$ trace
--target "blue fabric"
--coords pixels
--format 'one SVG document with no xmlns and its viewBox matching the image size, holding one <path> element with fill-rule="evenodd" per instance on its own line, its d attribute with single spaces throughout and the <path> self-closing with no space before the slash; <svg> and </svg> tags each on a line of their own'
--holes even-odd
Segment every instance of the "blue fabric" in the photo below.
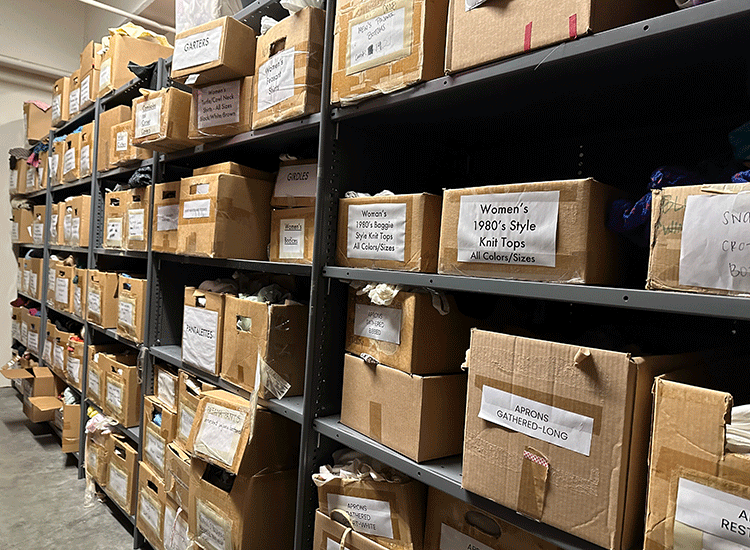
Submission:
<svg viewBox="0 0 750 550">
<path fill-rule="evenodd" d="M 736 174 L 732 177 L 732 183 L 746 183 L 750 182 L 750 170 L 745 170 L 747 171 L 743 171 Z"/>
</svg>

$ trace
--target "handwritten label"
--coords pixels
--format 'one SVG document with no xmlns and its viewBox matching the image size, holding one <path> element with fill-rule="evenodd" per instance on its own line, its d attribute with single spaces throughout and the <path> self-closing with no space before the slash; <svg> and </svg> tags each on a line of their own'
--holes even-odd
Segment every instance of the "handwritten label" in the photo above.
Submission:
<svg viewBox="0 0 750 550">
<path fill-rule="evenodd" d="M 58 170 L 59 166 L 59 154 L 55 154 L 48 157 L 49 169 L 50 173 L 50 177 L 53 182 L 59 178 Z"/>
<path fill-rule="evenodd" d="M 279 257 L 283 259 L 303 259 L 305 247 L 305 221 L 302 217 L 298 219 L 284 219 L 280 220 L 279 244 Z"/>
<path fill-rule="evenodd" d="M 54 268 L 49 268 L 48 273 L 48 291 L 54 291 L 56 287 L 56 269 Z"/>
<path fill-rule="evenodd" d="M 232 550 L 232 523 L 230 519 L 222 517 L 205 504 L 199 498 L 196 501 L 198 540 L 206 544 L 213 550 Z"/>
<path fill-rule="evenodd" d="M 52 364 L 52 351 L 53 345 L 50 340 L 45 340 L 43 347 L 43 361 L 50 365 Z M 19 339 L 16 335 L 20 330 L 20 328 L 15 326 L 16 324 L 14 322 L 13 332 L 14 338 Z"/>
<path fill-rule="evenodd" d="M 35 332 L 31 330 L 28 330 L 27 339 L 27 345 L 28 349 L 38 355 L 38 346 L 39 336 L 38 332 Z"/>
<path fill-rule="evenodd" d="M 135 304 L 128 302 L 120 300 L 118 303 L 118 319 L 119 323 L 128 327 L 134 327 L 134 322 Z"/>
<path fill-rule="evenodd" d="M 115 498 L 122 503 L 127 500 L 128 488 L 128 475 L 118 467 L 111 463 L 109 465 L 109 472 L 107 488 L 109 493 L 114 493 Z"/>
<path fill-rule="evenodd" d="M 50 228 L 51 240 L 53 243 L 57 241 L 58 235 L 57 227 L 58 223 L 58 214 L 52 214 L 51 217 L 51 226 Z"/>
<path fill-rule="evenodd" d="M 136 105 L 135 110 L 135 123 L 134 138 L 142 138 L 154 134 L 158 134 L 161 129 L 161 119 L 162 97 L 160 96 L 153 99 L 144 101 Z"/>
<path fill-rule="evenodd" d="M 196 411 L 187 407 L 183 404 L 181 404 L 180 407 L 179 430 L 179 434 L 182 439 L 186 441 L 189 439 L 190 434 Z"/>
<path fill-rule="evenodd" d="M 19 173 L 17 169 L 15 170 L 11 170 L 10 173 L 9 187 L 11 191 L 16 191 L 18 187 L 18 179 Z"/>
<path fill-rule="evenodd" d="M 178 229 L 179 211 L 179 204 L 173 205 L 157 206 L 157 232 L 168 231 L 174 231 Z"/>
<path fill-rule="evenodd" d="M 354 334 L 360 336 L 380 341 L 389 342 L 398 345 L 400 344 L 400 334 L 402 322 L 402 310 L 394 308 L 364 304 L 355 304 Z"/>
<path fill-rule="evenodd" d="M 82 174 L 89 174 L 91 170 L 90 153 L 90 145 L 82 145 L 80 153 L 80 170 Z"/>
<path fill-rule="evenodd" d="M 220 56 L 220 51 L 223 33 L 223 26 L 217 26 L 217 27 L 181 38 L 177 38 L 175 41 L 172 70 L 179 71 L 190 67 L 194 67 L 219 60 Z"/>
<path fill-rule="evenodd" d="M 127 131 L 123 131 L 116 134 L 116 151 L 118 152 L 127 151 L 129 143 Z"/>
<path fill-rule="evenodd" d="M 201 200 L 185 201 L 183 204 L 183 219 L 189 219 L 206 218 L 210 217 L 211 211 L 211 199 L 203 199 Z"/>
<path fill-rule="evenodd" d="M 25 346 L 29 345 L 28 344 L 28 323 L 22 321 L 21 326 L 21 343 Z"/>
<path fill-rule="evenodd" d="M 81 362 L 79 358 L 73 357 L 68 356 L 66 369 L 69 376 L 72 381 L 76 384 L 80 384 L 80 378 Z"/>
<path fill-rule="evenodd" d="M 73 147 L 64 153 L 63 174 L 67 174 L 75 170 L 76 164 L 76 151 Z"/>
<path fill-rule="evenodd" d="M 74 294 L 73 307 L 74 313 L 80 317 L 83 317 L 82 296 L 82 288 L 79 286 L 74 286 Z"/>
<path fill-rule="evenodd" d="M 24 270 L 23 273 L 23 277 L 21 287 L 21 291 L 24 292 L 29 292 L 30 275 L 32 273 L 28 270 Z"/>
<path fill-rule="evenodd" d="M 80 90 L 78 87 L 69 92 L 69 111 L 71 116 L 72 116 L 78 113 L 80 109 L 79 105 L 80 99 Z"/>
<path fill-rule="evenodd" d="M 373 16 L 366 15 L 367 19 L 363 20 L 359 18 L 352 20 L 349 25 L 349 41 L 346 60 L 347 74 L 351 74 L 407 56 L 411 50 L 410 36 L 406 27 L 407 19 L 407 7 L 401 7 L 385 13 L 381 13 Z M 408 15 L 410 28 L 411 11 Z"/>
<path fill-rule="evenodd" d="M 391 517 L 390 502 L 329 493 L 327 497 L 328 510 L 340 509 L 346 511 L 351 518 L 354 530 L 360 533 L 393 539 L 393 527 Z"/>
<path fill-rule="evenodd" d="M 97 399 L 101 399 L 100 386 L 100 375 L 98 371 L 89 368 L 87 383 L 88 383 L 88 392 L 94 395 Z"/>
<path fill-rule="evenodd" d="M 37 296 L 38 292 L 38 276 L 36 272 L 31 272 L 29 278 L 28 292 L 33 296 Z"/>
<path fill-rule="evenodd" d="M 221 125 L 236 124 L 240 122 L 240 80 L 209 86 L 195 90 L 197 110 L 197 125 L 199 129 L 207 128 Z"/>
<path fill-rule="evenodd" d="M 51 117 L 53 121 L 59 121 L 61 118 L 61 94 L 57 94 L 53 96 L 52 104 L 52 108 Z"/>
<path fill-rule="evenodd" d="M 80 217 L 74 217 L 71 221 L 71 229 L 70 233 L 71 239 L 71 245 L 78 245 L 80 241 L 80 227 L 81 221 Z"/>
<path fill-rule="evenodd" d="M 160 533 L 161 521 L 161 511 L 159 506 L 155 504 L 149 496 L 143 492 L 141 492 L 138 510 L 140 518 L 151 528 L 154 533 Z"/>
<path fill-rule="evenodd" d="M 16 243 L 19 239 L 19 223 L 17 222 L 12 222 L 11 231 L 11 240 Z"/>
<path fill-rule="evenodd" d="M 36 171 L 30 164 L 27 168 L 26 181 L 26 185 L 27 191 L 34 189 L 34 179 Z"/>
<path fill-rule="evenodd" d="M 237 452 L 240 439 L 248 414 L 248 412 L 231 409 L 212 403 L 208 402 L 204 409 L 194 446 L 194 451 L 211 458 L 229 467 L 233 465 L 234 459 Z"/>
<path fill-rule="evenodd" d="M 122 413 L 123 386 L 113 381 L 107 380 L 106 383 L 105 399 L 107 404 L 118 413 Z"/>
<path fill-rule="evenodd" d="M 80 86 L 80 103 L 82 106 L 91 102 L 90 91 L 90 75 L 88 75 L 82 79 Z"/>
<path fill-rule="evenodd" d="M 145 210 L 143 209 L 133 209 L 128 211 L 128 240 L 141 241 L 144 241 Z"/>
<path fill-rule="evenodd" d="M 65 367 L 65 361 L 64 346 L 59 344 L 55 344 L 54 347 L 53 354 L 54 362 L 54 366 L 60 370 L 63 370 Z"/>
<path fill-rule="evenodd" d="M 216 359 L 218 346 L 218 312 L 190 306 L 184 306 L 182 345 L 182 361 L 218 376 L 218 367 Z"/>
<path fill-rule="evenodd" d="M 101 315 L 101 297 L 99 289 L 89 289 L 87 298 L 88 310 L 92 313 L 96 315 Z"/>
<path fill-rule="evenodd" d="M 158 473 L 164 472 L 165 460 L 165 444 L 164 439 L 160 437 L 151 430 L 147 430 L 146 434 L 145 449 L 146 454 L 157 469 Z"/>
<path fill-rule="evenodd" d="M 65 242 L 69 244 L 72 239 L 72 213 L 67 213 L 63 219 L 63 238 Z"/>
<path fill-rule="evenodd" d="M 38 222 L 33 224 L 33 240 L 35 244 L 42 244 L 44 237 L 44 223 Z"/>
<path fill-rule="evenodd" d="M 443 523 L 441 525 L 441 533 L 439 546 L 439 550 L 493 550 L 492 548 L 470 537 Z"/>
<path fill-rule="evenodd" d="M 111 218 L 107 220 L 107 225 L 106 244 L 111 247 L 122 247 L 122 234 L 123 222 L 122 218 Z"/>
<path fill-rule="evenodd" d="M 257 75 L 257 104 L 258 112 L 262 112 L 293 96 L 295 92 L 294 69 L 295 48 L 289 48 L 274 55 L 267 61 L 260 66 Z"/>
<path fill-rule="evenodd" d="M 347 258 L 404 261 L 405 256 L 406 226 L 406 203 L 394 204 L 372 203 L 361 205 L 348 205 L 347 252 Z"/>
<path fill-rule="evenodd" d="M 163 541 L 165 550 L 184 550 L 190 547 L 187 522 L 179 515 L 176 509 L 168 504 L 165 509 L 163 536 Z"/>
<path fill-rule="evenodd" d="M 98 88 L 100 92 L 111 85 L 111 58 L 106 60 L 102 61 L 100 68 L 99 77 L 99 83 Z"/>
<path fill-rule="evenodd" d="M 55 300 L 58 304 L 63 304 L 66 308 L 69 304 L 69 280 L 65 277 L 58 277 L 56 281 Z"/>
<path fill-rule="evenodd" d="M 11 332 L 12 338 L 20 342 L 21 340 L 21 325 L 20 321 L 14 321 L 16 320 L 12 321 Z M 45 360 L 47 360 L 46 357 Z M 45 350 L 46 352 L 46 347 Z"/>
</svg>

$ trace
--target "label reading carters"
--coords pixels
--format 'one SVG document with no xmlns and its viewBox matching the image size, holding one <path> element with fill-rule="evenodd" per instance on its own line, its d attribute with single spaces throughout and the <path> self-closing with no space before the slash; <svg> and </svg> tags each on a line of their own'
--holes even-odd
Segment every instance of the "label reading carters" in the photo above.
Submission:
<svg viewBox="0 0 750 550">
<path fill-rule="evenodd" d="M 197 98 L 197 123 L 198 129 L 202 129 L 217 126 L 240 123 L 240 92 L 241 82 L 238 80 L 209 86 L 194 90 Z"/>
<path fill-rule="evenodd" d="M 400 309 L 366 304 L 356 304 L 355 309 L 354 332 L 355 335 L 376 340 L 388 342 L 399 345 L 402 319 L 402 310 Z"/>
<path fill-rule="evenodd" d="M 406 203 L 392 204 L 373 203 L 360 205 L 348 205 L 347 251 L 347 257 L 355 259 L 390 260 L 403 262 L 405 258 L 406 224 Z"/>
<path fill-rule="evenodd" d="M 350 516 L 354 530 L 360 533 L 393 539 L 393 527 L 391 517 L 390 502 L 329 493 L 327 497 L 329 510 L 339 509 L 345 511 Z"/>
</svg>

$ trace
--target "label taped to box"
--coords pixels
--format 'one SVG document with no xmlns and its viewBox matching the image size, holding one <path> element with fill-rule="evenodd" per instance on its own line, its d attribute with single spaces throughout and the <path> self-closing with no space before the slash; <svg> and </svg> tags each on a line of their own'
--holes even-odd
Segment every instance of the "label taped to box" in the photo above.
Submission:
<svg viewBox="0 0 750 550">
<path fill-rule="evenodd" d="M 98 372 L 89 368 L 87 381 L 88 387 L 88 392 L 91 393 L 100 399 L 101 398 L 100 387 L 100 376 Z"/>
<path fill-rule="evenodd" d="M 195 90 L 197 109 L 197 129 L 202 129 L 221 125 L 236 124 L 240 122 L 240 93 L 241 81 L 238 80 L 204 87 Z"/>
<path fill-rule="evenodd" d="M 159 506 L 153 502 L 152 498 L 148 496 L 145 492 L 141 492 L 138 510 L 139 515 L 144 522 L 156 533 L 160 533 L 161 517 L 161 511 Z"/>
<path fill-rule="evenodd" d="M 218 344 L 218 322 L 219 316 L 218 312 L 190 306 L 184 306 L 182 353 L 182 360 L 190 364 L 213 374 L 218 374 L 217 356 Z"/>
<path fill-rule="evenodd" d="M 119 152 L 127 151 L 129 143 L 128 136 L 128 131 L 120 131 L 122 132 L 117 132 L 116 137 L 116 151 Z"/>
<path fill-rule="evenodd" d="M 142 209 L 132 209 L 128 211 L 128 240 L 140 241 L 144 241 L 145 210 L 141 208 Z"/>
<path fill-rule="evenodd" d="M 146 431 L 146 440 L 144 445 L 146 454 L 157 468 L 157 472 L 163 472 L 165 464 L 165 440 L 150 429 Z"/>
<path fill-rule="evenodd" d="M 174 205 L 158 206 L 157 209 L 157 232 L 168 231 L 173 231 L 178 229 L 179 213 L 179 204 Z"/>
<path fill-rule="evenodd" d="M 157 398 L 163 403 L 171 409 L 175 409 L 175 382 L 169 373 L 162 369 L 159 369 L 157 373 Z"/>
<path fill-rule="evenodd" d="M 224 27 L 221 25 L 208 30 L 181 38 L 176 38 L 173 59 L 172 71 L 179 71 L 188 68 L 214 62 L 219 60 Z"/>
<path fill-rule="evenodd" d="M 63 173 L 67 174 L 75 169 L 76 162 L 76 150 L 72 148 L 67 150 L 64 154 Z"/>
<path fill-rule="evenodd" d="M 186 441 L 189 439 L 190 434 L 196 411 L 187 407 L 184 403 L 180 405 L 179 422 L 179 430 L 178 434 L 180 438 Z"/>
<path fill-rule="evenodd" d="M 259 67 L 257 77 L 257 109 L 260 113 L 295 95 L 295 48 L 289 48 L 274 55 Z M 305 52 L 300 52 L 301 56 Z"/>
<path fill-rule="evenodd" d="M 61 119 L 61 94 L 57 94 L 53 96 L 52 104 L 52 108 L 51 117 L 53 121 L 57 121 Z"/>
<path fill-rule="evenodd" d="M 55 301 L 59 304 L 64 304 L 66 307 L 69 303 L 69 280 L 65 277 L 58 277 L 56 280 Z"/>
<path fill-rule="evenodd" d="M 352 525 L 355 531 L 368 535 L 383 537 L 393 539 L 393 529 L 390 502 L 330 493 L 327 496 L 328 510 L 340 509 L 346 512 L 351 517 Z"/>
<path fill-rule="evenodd" d="M 67 369 L 68 376 L 72 379 L 75 384 L 80 384 L 81 360 L 78 358 L 68 356 L 67 361 L 66 369 Z"/>
<path fill-rule="evenodd" d="M 111 82 L 111 63 L 112 61 L 111 58 L 103 61 L 100 66 L 99 79 L 99 86 L 98 84 L 99 92 L 110 86 Z"/>
<path fill-rule="evenodd" d="M 87 103 L 91 101 L 90 92 L 90 75 L 88 75 L 82 79 L 80 86 L 80 104 Z"/>
<path fill-rule="evenodd" d="M 125 502 L 127 498 L 128 488 L 128 475 L 115 465 L 111 463 L 109 465 L 109 474 L 107 488 L 109 493 L 113 493 L 116 498 L 121 503 Z"/>
<path fill-rule="evenodd" d="M 274 197 L 315 197 L 317 185 L 317 163 L 311 163 L 299 165 L 290 165 L 280 166 L 274 189 Z"/>
<path fill-rule="evenodd" d="M 71 116 L 78 113 L 80 109 L 79 107 L 80 95 L 80 88 L 76 88 L 69 93 L 69 111 Z"/>
<path fill-rule="evenodd" d="M 194 452 L 202 454 L 230 467 L 232 466 L 237 452 L 241 434 L 248 418 L 248 412 L 240 410 L 231 409 L 212 403 L 206 403 L 198 432 L 195 439 Z"/>
<path fill-rule="evenodd" d="M 38 354 L 38 346 L 39 334 L 29 329 L 27 337 L 27 346 L 31 352 L 32 351 Z"/>
<path fill-rule="evenodd" d="M 479 542 L 471 537 L 460 532 L 444 523 L 441 524 L 440 546 L 440 550 L 494 550 L 488 546 Z"/>
<path fill-rule="evenodd" d="M 122 236 L 123 222 L 122 218 L 111 218 L 107 220 L 107 232 L 105 242 L 109 247 L 122 247 Z"/>
<path fill-rule="evenodd" d="M 405 261 L 406 221 L 406 203 L 372 203 L 361 205 L 348 205 L 347 250 L 347 258 L 361 259 Z"/>
<path fill-rule="evenodd" d="M 61 370 L 65 368 L 65 360 L 64 349 L 65 349 L 63 345 L 55 344 L 53 352 L 54 364 L 55 367 Z"/>
<path fill-rule="evenodd" d="M 349 75 L 411 55 L 412 41 L 412 2 L 408 0 L 397 0 L 364 15 L 353 19 L 349 23 L 349 41 L 346 53 L 346 74 Z"/>
<path fill-rule="evenodd" d="M 114 410 L 118 413 L 122 413 L 122 404 L 124 389 L 123 384 L 117 381 L 107 379 L 106 386 L 106 403 Z"/>
<path fill-rule="evenodd" d="M 120 324 L 134 329 L 135 309 L 135 302 L 121 297 L 118 303 L 118 320 Z"/>
<path fill-rule="evenodd" d="M 98 316 L 101 315 L 101 297 L 99 289 L 89 289 L 87 299 L 87 303 L 89 312 Z"/>
<path fill-rule="evenodd" d="M 135 111 L 135 123 L 134 138 L 142 138 L 154 134 L 159 134 L 161 130 L 161 121 L 162 97 L 160 96 L 153 99 L 144 101 L 136 105 Z"/>
<path fill-rule="evenodd" d="M 402 309 L 386 307 L 369 304 L 355 304 L 354 334 L 358 336 L 400 345 L 400 334 L 402 322 Z"/>
<path fill-rule="evenodd" d="M 233 546 L 232 541 L 232 520 L 216 510 L 211 506 L 200 499 L 196 499 L 196 507 L 198 532 L 197 539 L 206 544 L 213 550 L 232 550 Z"/>
<path fill-rule="evenodd" d="M 298 219 L 280 219 L 279 246 L 279 257 L 283 259 L 303 259 L 305 246 L 305 221 L 303 217 Z"/>
<path fill-rule="evenodd" d="M 211 214 L 211 199 L 203 199 L 197 200 L 187 201 L 183 203 L 183 218 L 188 219 L 209 218 Z"/>
<path fill-rule="evenodd" d="M 183 550 L 190 547 L 190 538 L 188 534 L 188 526 L 186 522 L 176 509 L 171 506 L 167 505 L 165 509 L 164 517 L 163 540 L 165 550 Z"/>
<path fill-rule="evenodd" d="M 81 147 L 80 158 L 80 168 L 81 172 L 88 174 L 91 169 L 90 156 L 90 145 L 85 145 Z"/>
</svg>

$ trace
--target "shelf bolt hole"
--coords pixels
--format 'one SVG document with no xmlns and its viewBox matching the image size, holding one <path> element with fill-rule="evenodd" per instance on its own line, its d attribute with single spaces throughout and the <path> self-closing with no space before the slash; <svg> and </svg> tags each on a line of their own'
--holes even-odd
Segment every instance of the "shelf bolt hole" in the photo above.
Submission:
<svg viewBox="0 0 750 550">
<path fill-rule="evenodd" d="M 629 296 L 625 295 L 624 294 L 623 299 L 626 303 L 629 299 Z"/>
<path fill-rule="evenodd" d="M 643 29 L 644 31 L 648 31 L 649 29 L 649 25 L 644 25 Z"/>
</svg>

